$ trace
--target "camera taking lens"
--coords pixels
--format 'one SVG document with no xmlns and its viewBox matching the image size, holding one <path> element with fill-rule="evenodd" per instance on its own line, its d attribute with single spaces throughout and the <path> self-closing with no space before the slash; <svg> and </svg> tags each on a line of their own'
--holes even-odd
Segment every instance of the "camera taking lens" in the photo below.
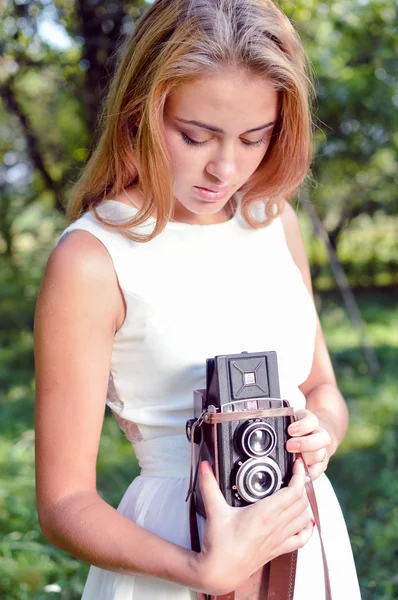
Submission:
<svg viewBox="0 0 398 600">
<path fill-rule="evenodd" d="M 254 459 L 250 459 L 242 464 L 240 466 L 236 476 L 236 486 L 237 492 L 247 503 L 253 503 L 272 494 L 280 488 L 282 484 L 282 474 L 277 464 L 274 460 L 267 458 L 258 458 Z"/>
</svg>

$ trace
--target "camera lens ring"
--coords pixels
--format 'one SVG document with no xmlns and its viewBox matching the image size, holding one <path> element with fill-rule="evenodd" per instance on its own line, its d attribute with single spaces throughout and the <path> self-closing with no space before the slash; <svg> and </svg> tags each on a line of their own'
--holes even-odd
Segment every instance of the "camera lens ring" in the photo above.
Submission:
<svg viewBox="0 0 398 600">
<path fill-rule="evenodd" d="M 282 474 L 278 464 L 273 459 L 267 458 L 250 458 L 241 465 L 238 470 L 236 476 L 236 487 L 238 492 L 242 499 L 249 503 L 253 503 L 270 495 L 280 489 L 282 485 Z M 260 473 L 266 474 L 270 480 L 270 484 L 264 492 L 255 490 L 253 483 L 255 475 Z"/>
<path fill-rule="evenodd" d="M 262 420 L 258 420 L 254 421 L 247 421 L 239 432 L 241 445 L 244 452 L 249 456 L 255 458 L 269 455 L 275 449 L 277 442 L 277 436 L 275 431 L 269 424 Z M 257 450 L 255 447 L 255 437 L 259 431 L 265 431 L 269 438 L 269 442 L 265 449 Z"/>
</svg>

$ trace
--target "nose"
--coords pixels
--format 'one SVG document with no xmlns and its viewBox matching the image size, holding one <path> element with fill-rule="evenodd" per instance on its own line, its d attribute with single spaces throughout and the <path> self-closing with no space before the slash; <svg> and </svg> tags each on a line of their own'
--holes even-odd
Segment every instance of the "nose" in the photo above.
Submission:
<svg viewBox="0 0 398 600">
<path fill-rule="evenodd" d="M 235 177 L 236 173 L 236 160 L 235 149 L 232 145 L 222 149 L 218 149 L 217 153 L 208 163 L 205 170 L 211 175 L 218 179 L 220 182 L 225 183 L 231 182 Z"/>
</svg>

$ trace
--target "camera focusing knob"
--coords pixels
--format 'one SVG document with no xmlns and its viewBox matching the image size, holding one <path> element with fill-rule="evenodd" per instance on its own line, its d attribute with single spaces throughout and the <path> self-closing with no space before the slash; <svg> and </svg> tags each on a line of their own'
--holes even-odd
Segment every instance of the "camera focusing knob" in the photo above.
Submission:
<svg viewBox="0 0 398 600">
<path fill-rule="evenodd" d="M 189 442 L 191 442 L 191 439 L 192 427 L 196 419 L 191 419 L 186 422 L 186 435 Z"/>
<path fill-rule="evenodd" d="M 186 435 L 189 442 L 193 441 L 192 440 L 191 437 L 192 431 L 194 424 L 199 420 L 195 418 L 192 419 L 189 419 L 186 423 Z M 195 426 L 194 431 L 194 443 L 199 444 L 201 440 L 201 435 L 200 428 Z"/>
</svg>

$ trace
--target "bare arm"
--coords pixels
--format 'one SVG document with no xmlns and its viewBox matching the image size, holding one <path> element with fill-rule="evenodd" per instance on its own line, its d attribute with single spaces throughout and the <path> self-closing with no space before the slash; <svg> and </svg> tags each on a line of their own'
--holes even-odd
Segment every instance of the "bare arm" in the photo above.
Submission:
<svg viewBox="0 0 398 600">
<path fill-rule="evenodd" d="M 194 588 L 199 582 L 194 566 L 194 553 L 166 541 L 148 532 L 123 516 L 100 498 L 96 490 L 96 462 L 105 406 L 106 393 L 114 334 L 123 319 L 124 307 L 111 260 L 103 245 L 87 232 L 77 231 L 67 236 L 52 253 L 44 277 L 37 304 L 35 322 L 36 404 L 36 452 L 37 500 L 40 523 L 44 533 L 53 544 L 96 566 L 125 573 L 141 573 L 166 579 Z"/>
<path fill-rule="evenodd" d="M 333 455 L 346 434 L 348 423 L 348 412 L 346 404 L 338 388 L 329 354 L 326 345 L 319 318 L 317 316 L 317 326 L 313 361 L 311 371 L 307 379 L 300 387 L 306 398 L 307 409 L 314 413 L 318 419 L 319 426 L 329 434 L 330 440 L 327 448 L 328 456 Z M 301 272 L 305 284 L 309 292 L 313 296 L 309 265 L 297 217 L 294 210 L 290 204 L 286 203 L 282 219 L 288 246 L 294 260 Z M 320 475 L 320 466 L 314 469 L 314 475 Z"/>
</svg>

